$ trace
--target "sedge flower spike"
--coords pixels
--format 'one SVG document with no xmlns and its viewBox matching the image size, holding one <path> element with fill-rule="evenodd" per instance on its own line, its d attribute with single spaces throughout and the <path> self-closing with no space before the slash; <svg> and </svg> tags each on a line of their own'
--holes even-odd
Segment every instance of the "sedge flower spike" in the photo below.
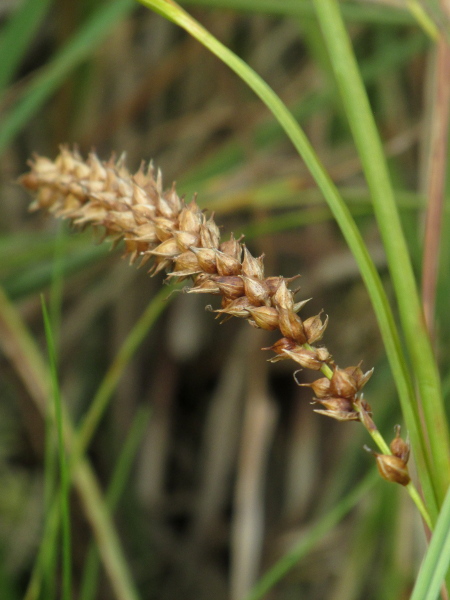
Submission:
<svg viewBox="0 0 450 600">
<path fill-rule="evenodd" d="M 313 345 L 322 339 L 329 321 L 320 314 L 304 319 L 298 314 L 308 300 L 295 302 L 295 293 L 287 285 L 296 278 L 265 276 L 263 256 L 255 258 L 243 243 L 232 235 L 228 241 L 222 241 L 213 215 L 207 218 L 194 199 L 189 204 L 180 198 L 174 186 L 164 191 L 161 172 L 155 170 L 151 162 L 147 168 L 144 164 L 132 175 L 125 165 L 124 157 L 103 162 L 92 152 L 85 161 L 78 152 L 63 145 L 55 161 L 37 155 L 30 162 L 30 171 L 19 178 L 19 183 L 35 196 L 30 210 L 44 210 L 58 217 L 69 219 L 75 227 L 91 226 L 101 229 L 106 237 L 117 243 L 123 240 L 125 251 L 131 262 L 149 263 L 152 276 L 164 270 L 169 279 L 189 280 L 193 283 L 183 291 L 190 293 L 221 296 L 221 307 L 214 311 L 223 322 L 232 317 L 243 318 L 252 326 L 270 331 L 280 330 L 282 337 L 269 348 L 275 353 L 271 361 L 292 359 L 303 368 L 323 372 L 325 377 L 308 384 L 296 382 L 300 385 L 310 387 L 315 396 L 313 401 L 322 407 L 314 411 L 341 421 L 360 421 L 369 431 L 375 427 L 371 418 L 371 408 L 359 393 L 372 374 L 373 369 L 364 373 L 359 365 L 340 369 L 325 346 Z M 405 464 L 406 450 L 397 439 L 396 446 L 401 446 L 403 454 L 394 447 L 393 456 Z"/>
</svg>

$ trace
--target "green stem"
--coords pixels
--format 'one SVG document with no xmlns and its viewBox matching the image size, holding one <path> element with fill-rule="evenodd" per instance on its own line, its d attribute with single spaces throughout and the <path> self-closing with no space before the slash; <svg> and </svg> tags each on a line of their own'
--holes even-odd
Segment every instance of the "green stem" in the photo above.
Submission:
<svg viewBox="0 0 450 600">
<path fill-rule="evenodd" d="M 408 9 L 422 28 L 433 41 L 438 41 L 440 36 L 439 31 L 433 20 L 429 16 L 423 8 L 418 0 L 406 0 L 406 2 Z"/>
<path fill-rule="evenodd" d="M 73 459 L 74 463 L 84 455 L 102 417 L 105 412 L 124 370 L 139 346 L 145 338 L 152 325 L 167 306 L 167 299 L 173 291 L 179 288 L 179 284 L 172 284 L 162 288 L 153 298 L 128 335 L 105 375 L 78 429 Z"/>
<path fill-rule="evenodd" d="M 136 600 L 138 596 L 115 529 L 104 501 L 97 480 L 88 462 L 85 458 L 76 464 L 73 475 L 74 485 L 78 492 L 95 535 L 105 569 L 109 577 L 116 596 L 122 600 Z M 46 417 L 49 383 L 50 379 L 48 369 L 36 344 L 18 312 L 10 302 L 0 286 L 0 344 L 7 358 L 13 363 L 16 370 L 30 394 L 39 412 Z M 73 455 L 75 437 L 72 421 L 62 405 L 62 419 L 64 443 L 67 452 Z M 54 517 L 50 517 L 52 526 Z"/>
<path fill-rule="evenodd" d="M 431 531 L 433 530 L 433 526 L 428 512 L 418 491 L 414 485 L 411 480 L 406 487 L 407 490 L 410 496 L 416 505 L 423 519 Z"/>
<path fill-rule="evenodd" d="M 54 414 L 57 433 L 57 441 L 60 472 L 60 485 L 59 498 L 61 514 L 62 528 L 62 596 L 63 600 L 70 600 L 72 593 L 72 563 L 71 540 L 70 511 L 70 482 L 68 464 L 65 451 L 63 435 L 63 422 L 60 389 L 58 380 L 57 363 L 54 341 L 49 316 L 43 295 L 41 295 L 41 302 L 47 342 L 50 368 L 54 406 Z"/>
</svg>

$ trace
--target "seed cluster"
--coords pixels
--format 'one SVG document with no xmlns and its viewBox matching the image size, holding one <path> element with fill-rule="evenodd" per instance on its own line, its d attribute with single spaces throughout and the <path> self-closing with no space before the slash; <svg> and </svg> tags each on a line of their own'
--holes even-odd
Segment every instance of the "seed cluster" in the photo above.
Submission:
<svg viewBox="0 0 450 600">
<path fill-rule="evenodd" d="M 304 368 L 323 372 L 326 376 L 309 385 L 315 395 L 315 401 L 322 406 L 317 412 L 341 421 L 360 420 L 368 428 L 375 427 L 370 417 L 370 407 L 359 394 L 374 370 L 363 373 L 359 365 L 340 370 L 325 347 L 313 345 L 322 339 L 328 320 L 320 314 L 302 320 L 298 313 L 308 300 L 295 302 L 295 292 L 288 288 L 288 283 L 296 278 L 264 277 L 263 256 L 254 258 L 244 244 L 234 238 L 221 242 L 219 230 L 212 214 L 208 219 L 195 201 L 186 204 L 178 195 L 174 186 L 164 192 L 160 172 L 144 165 L 133 175 L 126 169 L 124 158 L 102 162 L 92 152 L 85 162 L 77 151 L 63 147 L 55 161 L 37 155 L 30 163 L 31 170 L 20 178 L 20 184 L 36 195 L 31 210 L 44 209 L 58 217 L 67 218 L 76 226 L 90 225 L 102 228 L 106 236 L 115 241 L 124 240 L 126 253 L 132 262 L 140 259 L 140 265 L 152 261 L 152 275 L 166 269 L 169 278 L 190 279 L 193 283 L 186 293 L 205 293 L 221 296 L 221 308 L 215 311 L 224 321 L 234 316 L 246 319 L 252 326 L 267 330 L 279 330 L 283 336 L 270 348 L 275 354 L 271 361 L 291 359 Z"/>
<path fill-rule="evenodd" d="M 20 183 L 36 195 L 30 210 L 45 209 L 58 217 L 69 218 L 75 226 L 91 225 L 102 228 L 107 236 L 117 242 L 124 239 L 126 252 L 132 263 L 139 258 L 142 264 L 152 260 L 151 272 L 155 274 L 167 269 L 169 278 L 191 279 L 193 284 L 186 292 L 218 295 L 222 297 L 221 308 L 215 311 L 226 320 L 232 316 L 246 319 L 252 326 L 268 330 L 279 330 L 283 336 L 269 349 L 276 353 L 271 361 L 291 359 L 305 369 L 333 371 L 331 379 L 326 377 L 310 384 L 318 402 L 325 408 L 317 411 L 340 420 L 359 420 L 359 413 L 353 405 L 359 401 L 357 394 L 369 379 L 373 370 L 363 374 L 359 366 L 339 370 L 326 347 L 313 345 L 322 339 L 328 320 L 320 314 L 302 320 L 298 313 L 308 300 L 297 302 L 287 284 L 295 278 L 265 277 L 263 257 L 254 257 L 243 243 L 233 237 L 222 243 L 213 215 L 207 218 L 194 200 L 187 204 L 179 197 L 174 186 L 164 192 L 160 171 L 156 172 L 152 164 L 146 169 L 143 164 L 133 176 L 125 166 L 124 158 L 102 162 L 92 152 L 85 162 L 78 153 L 63 146 L 55 162 L 37 155 L 30 163 L 31 170 L 20 178 Z"/>
</svg>

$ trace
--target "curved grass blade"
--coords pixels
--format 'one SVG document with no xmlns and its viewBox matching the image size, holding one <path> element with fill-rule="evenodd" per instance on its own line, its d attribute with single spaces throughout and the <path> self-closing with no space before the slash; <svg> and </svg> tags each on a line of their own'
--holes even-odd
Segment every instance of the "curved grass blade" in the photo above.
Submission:
<svg viewBox="0 0 450 600">
<path fill-rule="evenodd" d="M 73 458 L 75 462 L 84 454 L 106 409 L 121 376 L 125 368 L 157 318 L 168 305 L 168 296 L 181 284 L 172 284 L 162 288 L 159 292 L 151 301 L 144 312 L 133 327 L 108 370 L 93 399 L 89 408 L 82 421 L 77 433 L 76 448 Z"/>
<path fill-rule="evenodd" d="M 346 109 L 347 115 L 371 193 L 375 213 L 383 242 L 394 287 L 407 347 L 412 363 L 412 369 L 417 379 L 432 459 L 427 463 L 438 504 L 442 501 L 450 481 L 450 446 L 447 420 L 442 400 L 439 374 L 424 319 L 410 258 L 404 236 L 380 138 L 353 52 L 336 0 L 315 0 L 316 10 Z M 412 433 L 410 421 L 406 419 L 413 445 L 416 449 L 420 431 Z M 417 413 L 416 401 L 413 395 L 407 402 L 414 403 L 413 411 Z M 402 401 L 402 408 L 405 414 L 406 404 Z"/>
<path fill-rule="evenodd" d="M 139 596 L 135 587 L 115 529 L 110 517 L 95 476 L 87 460 L 83 459 L 76 464 L 73 473 L 74 486 L 78 492 L 86 514 L 96 536 L 104 565 L 117 598 L 121 600 L 137 600 Z M 35 342 L 17 311 L 0 288 L 0 344 L 6 356 L 12 363 L 40 413 L 45 416 L 50 376 L 47 367 Z M 74 429 L 67 412 L 62 410 L 63 429 L 65 446 L 72 452 L 74 443 Z"/>
<path fill-rule="evenodd" d="M 221 43 L 173 1 L 163 0 L 138 0 L 144 5 L 183 28 L 232 69 L 255 93 L 264 102 L 283 128 L 305 163 L 325 198 L 358 265 L 374 309 L 396 386 L 401 400 L 405 418 L 414 447 L 421 482 L 433 523 L 437 517 L 438 510 L 429 473 L 429 467 L 415 401 L 414 388 L 401 344 L 396 324 L 378 273 L 350 212 L 303 131 L 282 101 L 266 83 L 243 61 Z"/>
<path fill-rule="evenodd" d="M 41 296 L 41 301 L 48 351 L 52 388 L 54 403 L 54 412 L 57 435 L 57 441 L 60 475 L 59 495 L 62 525 L 62 600 L 71 600 L 72 574 L 71 541 L 70 512 L 70 482 L 68 466 L 65 451 L 63 436 L 63 430 L 61 398 L 57 370 L 57 360 L 50 319 L 43 296 Z"/>
<path fill-rule="evenodd" d="M 435 600 L 439 595 L 445 577 L 448 571 L 450 563 L 450 487 L 446 495 L 431 541 L 424 559 L 417 579 L 410 600 Z"/>
<path fill-rule="evenodd" d="M 184 6 L 201 6 L 212 9 L 220 9 L 261 14 L 307 18 L 315 15 L 312 1 L 298 0 L 183 0 L 179 3 Z M 395 25 L 402 24 L 410 24 L 414 22 L 413 17 L 406 11 L 392 7 L 389 11 L 384 7 L 380 7 L 375 4 L 371 5 L 361 5 L 353 3 L 344 3 L 342 9 L 346 20 L 350 22 L 362 23 L 369 22 Z"/>
<path fill-rule="evenodd" d="M 4 90 L 14 75 L 27 48 L 35 33 L 45 16 L 52 0 L 27 0 L 21 3 L 19 7 L 4 25 L 0 35 L 0 55 L 2 59 L 0 62 L 0 98 Z"/>
</svg>

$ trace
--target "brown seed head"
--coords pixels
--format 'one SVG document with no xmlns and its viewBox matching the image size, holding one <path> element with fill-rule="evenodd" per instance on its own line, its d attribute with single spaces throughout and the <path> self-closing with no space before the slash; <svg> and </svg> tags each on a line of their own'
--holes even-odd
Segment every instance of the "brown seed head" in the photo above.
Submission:
<svg viewBox="0 0 450 600">
<path fill-rule="evenodd" d="M 409 440 L 405 441 L 400 437 L 400 432 L 401 428 L 399 424 L 395 428 L 396 436 L 392 441 L 390 445 L 390 449 L 392 454 L 403 460 L 405 464 L 408 462 L 410 453 L 410 445 Z"/>
<path fill-rule="evenodd" d="M 240 277 L 243 283 L 245 291 L 245 294 L 250 301 L 252 305 L 256 306 L 269 305 L 269 296 L 268 289 L 263 280 L 259 280 L 255 278 L 242 275 Z"/>
<path fill-rule="evenodd" d="M 202 270 L 206 273 L 213 274 L 217 274 L 216 259 L 216 250 L 209 248 L 199 248 L 191 247 L 192 252 L 195 253 L 198 263 Z"/>
<path fill-rule="evenodd" d="M 235 299 L 246 294 L 250 304 L 254 304 L 245 292 L 244 285 L 241 277 L 237 276 L 219 276 L 211 275 L 211 279 L 215 282 L 219 289 L 222 294 L 228 299 Z"/>
<path fill-rule="evenodd" d="M 385 480 L 405 486 L 410 482 L 410 478 L 407 466 L 405 461 L 398 457 L 393 455 L 387 455 L 375 454 L 378 470 L 380 474 Z"/>
<path fill-rule="evenodd" d="M 285 282 L 284 278 L 279 284 L 276 289 L 275 293 L 273 295 L 273 304 L 281 309 L 292 311 L 294 305 L 293 292 L 287 288 L 286 280 Z"/>
<path fill-rule="evenodd" d="M 303 324 L 308 343 L 313 344 L 316 342 L 321 340 L 328 324 L 328 316 L 326 316 L 325 320 L 322 324 L 321 316 L 321 312 L 317 315 L 309 318 L 304 321 Z"/>
<path fill-rule="evenodd" d="M 235 258 L 229 255 L 218 250 L 213 250 L 215 253 L 216 266 L 218 274 L 222 276 L 226 276 L 239 275 L 241 272 L 241 265 L 239 261 Z"/>
<path fill-rule="evenodd" d="M 253 257 L 244 244 L 243 248 L 244 256 L 242 263 L 242 273 L 246 276 L 262 280 L 264 277 L 263 256 L 257 258 Z"/>
<path fill-rule="evenodd" d="M 291 351 L 287 349 L 283 350 L 283 354 L 287 356 L 305 368 L 313 370 L 320 370 L 324 363 L 324 361 L 320 359 L 318 349 L 312 348 L 311 350 L 303 348 L 302 346 L 298 346 L 295 350 Z"/>
<path fill-rule="evenodd" d="M 279 327 L 284 336 L 293 339 L 299 344 L 305 344 L 307 340 L 302 321 L 300 317 L 291 309 L 281 308 L 283 307 L 277 307 L 279 315 Z"/>
<path fill-rule="evenodd" d="M 224 253 L 235 258 L 240 262 L 242 251 L 242 245 L 235 239 L 233 234 L 231 234 L 230 240 L 220 243 L 219 250 Z"/>
<path fill-rule="evenodd" d="M 359 416 L 358 412 L 354 410 L 352 402 L 348 399 L 339 397 L 324 397 L 326 398 L 316 400 L 325 407 L 326 410 L 315 409 L 314 412 L 333 418 L 340 421 L 359 421 Z"/>
<path fill-rule="evenodd" d="M 298 346 L 293 340 L 285 337 L 280 339 L 274 344 L 270 347 L 262 348 L 264 350 L 271 350 L 280 356 L 278 356 L 268 360 L 272 362 L 276 362 L 278 360 L 283 360 L 288 357 L 284 354 L 284 350 L 295 350 Z"/>
<path fill-rule="evenodd" d="M 276 309 L 272 307 L 262 306 L 260 307 L 249 307 L 248 310 L 256 326 L 263 329 L 268 330 L 274 330 L 278 329 L 278 313 Z"/>
<path fill-rule="evenodd" d="M 174 185 L 164 192 L 161 172 L 154 169 L 152 164 L 145 170 L 143 163 L 133 176 L 127 169 L 124 156 L 103 163 L 92 152 L 85 162 L 78 153 L 63 146 L 55 162 L 36 155 L 30 165 L 32 170 L 20 179 L 20 183 L 36 195 L 31 208 L 42 208 L 58 216 L 70 219 L 75 225 L 103 227 L 114 242 L 124 239 L 126 252 L 133 262 L 140 256 L 142 264 L 151 259 L 153 263 L 152 275 L 167 268 L 170 277 L 193 278 L 193 285 L 187 293 L 210 293 L 222 296 L 221 310 L 215 311 L 225 320 L 233 316 L 246 318 L 251 325 L 268 330 L 280 329 L 284 337 L 270 347 L 276 354 L 272 361 L 292 359 L 304 368 L 318 370 L 325 364 L 335 366 L 327 349 L 312 346 L 324 335 L 327 324 L 327 317 L 322 323 L 321 314 L 303 320 L 296 314 L 309 300 L 294 302 L 296 291 L 291 291 L 287 285 L 295 278 L 272 277 L 264 278 L 263 256 L 255 258 L 240 241 L 231 236 L 230 240 L 221 243 L 219 230 L 212 214 L 208 220 L 194 200 L 187 205 L 179 198 Z M 367 425 L 372 423 L 368 407 L 356 394 L 370 378 L 371 371 L 364 374 L 358 366 L 341 370 L 336 367 L 330 382 L 325 377 L 310 385 L 325 410 L 317 410 L 339 420 L 355 420 L 359 418 Z M 407 458 L 398 434 L 392 445 L 399 458 Z"/>
<path fill-rule="evenodd" d="M 353 377 L 343 369 L 340 369 L 336 366 L 332 377 L 330 381 L 330 390 L 333 395 L 339 396 L 345 398 L 354 398 L 357 391 L 357 386 L 355 381 Z"/>
<path fill-rule="evenodd" d="M 330 396 L 330 380 L 325 377 L 317 380 L 311 383 L 296 383 L 300 386 L 306 387 L 310 387 L 313 391 L 317 399 L 325 398 Z"/>
</svg>

